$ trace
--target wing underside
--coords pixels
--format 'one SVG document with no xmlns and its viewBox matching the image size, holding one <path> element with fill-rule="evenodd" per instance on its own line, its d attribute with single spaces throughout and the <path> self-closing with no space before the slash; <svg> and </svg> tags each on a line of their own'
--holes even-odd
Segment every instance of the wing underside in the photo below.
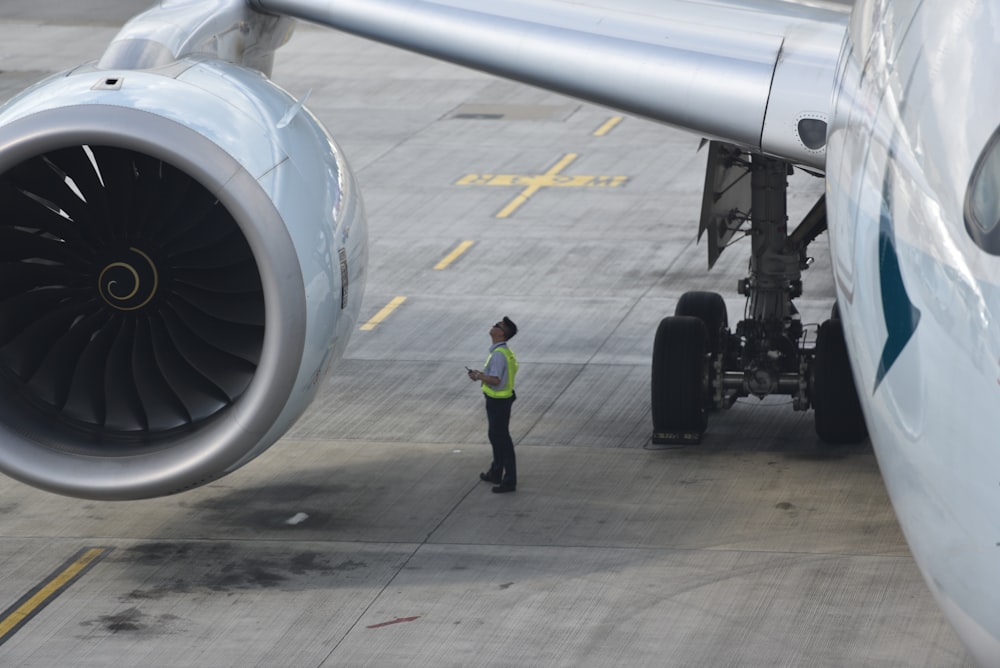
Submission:
<svg viewBox="0 0 1000 668">
<path fill-rule="evenodd" d="M 709 0 L 633 0 L 614 2 L 554 0 L 513 0 L 484 3 L 473 0 L 249 0 L 260 11 L 297 17 L 381 42 L 624 111 L 801 164 L 822 168 L 825 160 L 825 131 L 835 70 L 846 26 L 846 14 L 822 7 L 767 0 L 735 4 Z"/>
</svg>

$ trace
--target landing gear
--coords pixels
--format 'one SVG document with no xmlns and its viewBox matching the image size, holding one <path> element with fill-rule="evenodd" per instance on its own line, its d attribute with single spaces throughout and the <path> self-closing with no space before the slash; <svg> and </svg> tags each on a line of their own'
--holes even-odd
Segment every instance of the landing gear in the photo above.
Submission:
<svg viewBox="0 0 1000 668">
<path fill-rule="evenodd" d="M 815 345 L 811 348 L 803 347 L 803 331 L 797 319 L 791 319 L 785 327 L 767 328 L 751 320 L 740 321 L 734 334 L 728 330 L 724 301 L 717 293 L 691 292 L 681 296 L 674 315 L 661 320 L 654 344 L 652 371 L 653 442 L 659 444 L 698 444 L 707 426 L 709 412 L 719 408 L 730 408 L 738 397 L 778 395 L 789 395 L 796 410 L 814 409 L 816 435 L 827 444 L 857 444 L 868 436 L 854 383 L 840 319 L 828 319 L 818 329 Z"/>
<path fill-rule="evenodd" d="M 783 161 L 760 155 L 751 155 L 734 146 L 711 141 L 699 235 L 709 232 L 709 262 L 710 268 L 738 231 L 751 238 L 750 276 L 740 282 L 739 292 L 747 297 L 746 317 L 730 332 L 725 303 L 720 295 L 707 292 L 686 292 L 678 302 L 674 315 L 661 321 L 654 344 L 652 374 L 653 443 L 698 443 L 707 426 L 707 413 L 716 408 L 730 408 L 739 396 L 789 395 L 796 410 L 816 409 L 816 433 L 828 443 L 854 443 L 868 436 L 853 381 L 842 329 L 838 317 L 821 324 L 815 346 L 808 348 L 801 320 L 792 300 L 802 294 L 801 271 L 809 267 L 806 248 L 826 228 L 825 207 L 822 197 L 794 232 L 788 235 L 786 208 L 787 179 L 791 166 Z"/>
</svg>

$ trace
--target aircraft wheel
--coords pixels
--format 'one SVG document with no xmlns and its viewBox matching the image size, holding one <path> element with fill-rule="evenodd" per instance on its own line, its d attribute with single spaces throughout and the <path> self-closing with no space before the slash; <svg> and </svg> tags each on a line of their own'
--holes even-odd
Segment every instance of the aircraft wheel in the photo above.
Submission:
<svg viewBox="0 0 1000 668">
<path fill-rule="evenodd" d="M 707 419 L 704 404 L 705 386 L 707 381 L 706 368 L 706 327 L 701 319 L 690 316 L 665 317 L 658 327 L 654 343 L 652 362 L 651 395 L 654 443 L 698 443 L 707 426 Z"/>
<path fill-rule="evenodd" d="M 675 307 L 675 316 L 690 316 L 700 318 L 705 323 L 707 338 L 707 351 L 714 360 L 720 352 L 724 352 L 725 340 L 725 332 L 728 328 L 728 316 L 726 304 L 721 295 L 713 292 L 691 291 L 683 294 Z M 708 364 L 708 381 L 705 385 L 704 399 L 705 409 L 710 411 L 715 408 L 715 390 L 716 374 L 714 364 Z"/>
<path fill-rule="evenodd" d="M 855 386 L 842 327 L 840 320 L 828 320 L 820 326 L 816 343 L 812 377 L 812 401 L 815 412 L 815 430 L 821 440 L 830 444 L 846 444 L 857 443 L 867 438 L 867 429 Z"/>
<path fill-rule="evenodd" d="M 722 347 L 722 331 L 728 328 L 728 317 L 727 308 L 722 296 L 713 292 L 693 291 L 684 293 L 679 300 L 675 308 L 674 316 L 692 316 L 701 319 L 705 324 L 708 337 L 708 352 L 714 356 L 719 353 Z"/>
</svg>

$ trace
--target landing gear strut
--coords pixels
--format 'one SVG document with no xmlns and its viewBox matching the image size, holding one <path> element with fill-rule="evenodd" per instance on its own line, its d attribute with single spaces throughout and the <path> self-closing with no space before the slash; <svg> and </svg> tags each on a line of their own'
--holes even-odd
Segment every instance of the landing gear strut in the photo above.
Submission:
<svg viewBox="0 0 1000 668">
<path fill-rule="evenodd" d="M 788 234 L 786 200 L 791 164 L 774 158 L 747 153 L 735 146 L 711 141 L 699 237 L 708 232 L 710 268 L 737 232 L 750 236 L 752 244 L 749 275 L 738 284 L 739 292 L 747 297 L 746 317 L 730 331 L 725 303 L 718 293 L 686 292 L 678 302 L 673 316 L 662 319 L 654 342 L 651 390 L 654 443 L 698 443 L 707 426 L 707 414 L 714 409 L 731 407 L 738 397 L 778 395 L 790 396 L 795 410 L 815 409 L 816 434 L 828 443 L 858 442 L 868 436 L 852 378 L 841 322 L 835 317 L 821 324 L 814 347 L 806 347 L 802 324 L 792 300 L 802 294 L 801 271 L 809 267 L 806 248 L 826 228 L 825 203 L 822 197 L 792 234 Z"/>
</svg>

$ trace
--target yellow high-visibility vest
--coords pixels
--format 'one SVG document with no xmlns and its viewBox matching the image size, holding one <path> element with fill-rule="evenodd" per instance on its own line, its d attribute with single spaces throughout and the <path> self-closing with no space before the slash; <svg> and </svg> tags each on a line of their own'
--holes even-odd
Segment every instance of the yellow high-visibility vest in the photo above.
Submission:
<svg viewBox="0 0 1000 668">
<path fill-rule="evenodd" d="M 495 389 L 483 381 L 482 386 L 482 391 L 488 396 L 494 398 L 509 398 L 513 396 L 514 390 L 514 381 L 518 368 L 518 364 L 513 352 L 506 346 L 501 346 L 495 349 L 502 353 L 506 359 L 507 367 L 507 380 L 503 387 Z M 484 366 L 484 370 L 487 367 L 492 356 L 492 351 Z"/>
</svg>

